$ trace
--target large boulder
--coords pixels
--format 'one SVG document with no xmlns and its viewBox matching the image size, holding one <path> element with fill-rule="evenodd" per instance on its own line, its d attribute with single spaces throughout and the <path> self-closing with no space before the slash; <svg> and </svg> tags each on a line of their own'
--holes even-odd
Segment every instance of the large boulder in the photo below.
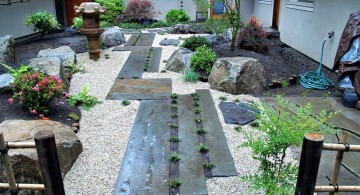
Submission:
<svg viewBox="0 0 360 195">
<path fill-rule="evenodd" d="M 0 63 L 8 64 L 12 62 L 13 62 L 15 53 L 14 46 L 14 40 L 12 36 L 8 35 L 7 36 L 1 37 L 0 38 Z"/>
<path fill-rule="evenodd" d="M 120 45 L 126 42 L 125 39 L 124 35 L 122 31 L 114 27 L 109 27 L 111 28 L 108 28 L 101 34 L 100 39 L 102 45 L 108 47 L 113 47 L 119 45 Z"/>
<path fill-rule="evenodd" d="M 57 57 L 41 57 L 37 58 L 34 58 L 29 60 L 27 65 L 33 67 L 35 71 L 39 71 L 44 73 L 48 75 L 56 76 L 62 80 L 65 85 L 69 86 L 69 81 L 66 75 L 66 73 L 64 67 L 61 63 L 60 59 Z"/>
<path fill-rule="evenodd" d="M 69 171 L 81 152 L 82 152 L 82 144 L 70 127 L 63 124 L 62 123 L 49 120 L 7 120 L 0 124 L 0 130 L 4 135 L 6 141 L 17 142 L 29 142 L 33 141 L 35 133 L 41 130 L 51 130 L 54 132 L 60 167 L 63 176 Z M 19 183 L 43 183 L 39 166 L 36 150 L 34 149 L 10 149 L 9 154 L 13 168 L 15 177 Z M 5 181 L 3 174 L 0 174 L 0 180 Z M 3 166 L 0 166 L 0 172 L 4 172 Z M 27 194 L 32 194 L 32 192 L 28 192 Z"/>
<path fill-rule="evenodd" d="M 213 67 L 209 77 L 210 88 L 229 93 L 234 94 L 240 94 L 257 93 L 262 91 L 266 85 L 266 76 L 265 71 L 263 66 L 257 59 L 245 57 L 228 57 L 226 58 L 221 58 L 216 61 Z"/>
<path fill-rule="evenodd" d="M 191 57 L 193 53 L 191 50 L 184 48 L 180 48 L 174 52 L 168 60 L 165 66 L 165 69 L 168 70 L 181 73 L 182 73 L 186 72 L 184 71 L 190 68 L 190 63 Z"/>
<path fill-rule="evenodd" d="M 50 49 L 40 50 L 37 56 L 38 58 L 43 57 L 48 58 L 55 57 L 59 58 L 60 61 L 63 66 L 66 67 L 70 65 L 72 63 L 76 63 L 76 53 L 68 46 L 61 46 L 61 47 L 53 49 Z"/>
<path fill-rule="evenodd" d="M 11 83 L 12 83 L 14 79 L 10 74 L 6 73 L 7 74 L 1 74 L 0 77 L 0 91 L 6 91 L 11 90 Z"/>
</svg>

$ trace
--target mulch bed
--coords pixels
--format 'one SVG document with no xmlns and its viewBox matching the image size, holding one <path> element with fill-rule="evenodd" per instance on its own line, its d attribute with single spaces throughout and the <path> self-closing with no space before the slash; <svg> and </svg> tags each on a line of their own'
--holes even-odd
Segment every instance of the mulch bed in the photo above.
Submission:
<svg viewBox="0 0 360 195">
<path fill-rule="evenodd" d="M 213 48 L 215 51 L 218 58 L 225 57 L 238 57 L 236 56 L 250 57 L 258 59 L 265 69 L 267 76 L 267 82 L 268 84 L 272 83 L 272 80 L 279 80 L 288 79 L 290 76 L 302 74 L 309 71 L 316 71 L 319 63 L 315 61 L 296 50 L 284 44 L 277 38 L 271 38 L 270 41 L 268 53 L 264 54 L 246 50 L 237 48 L 232 52 L 230 49 L 230 43 L 223 43 L 218 45 L 214 45 Z M 317 90 L 305 89 L 299 84 L 283 88 L 271 89 L 267 89 L 258 94 L 252 94 L 256 96 L 274 96 L 278 95 L 287 96 L 303 96 L 328 97 L 333 97 L 339 95 L 336 89 L 333 87 L 326 90 Z M 337 80 L 337 76 L 335 72 L 333 72 L 325 67 L 323 67 L 325 75 L 334 82 Z"/>
</svg>

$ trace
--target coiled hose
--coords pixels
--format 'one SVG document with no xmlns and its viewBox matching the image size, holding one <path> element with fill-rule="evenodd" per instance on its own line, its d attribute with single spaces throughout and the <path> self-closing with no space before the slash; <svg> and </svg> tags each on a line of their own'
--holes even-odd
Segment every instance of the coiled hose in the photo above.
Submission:
<svg viewBox="0 0 360 195">
<path fill-rule="evenodd" d="M 327 89 L 332 86 L 334 86 L 334 82 L 333 82 L 329 79 L 325 77 L 322 68 L 322 64 L 323 54 L 325 42 L 326 42 L 328 38 L 332 38 L 332 37 L 334 34 L 334 32 L 330 32 L 328 36 L 324 41 L 322 45 L 321 55 L 320 62 L 318 68 L 316 72 L 307 72 L 298 76 L 301 78 L 299 80 L 300 84 L 305 88 L 310 89 L 314 89 L 323 90 Z"/>
</svg>

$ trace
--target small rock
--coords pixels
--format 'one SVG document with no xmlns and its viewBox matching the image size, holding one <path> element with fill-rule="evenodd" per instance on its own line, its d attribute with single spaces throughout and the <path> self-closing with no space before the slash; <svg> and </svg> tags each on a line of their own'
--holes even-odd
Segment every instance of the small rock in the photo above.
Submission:
<svg viewBox="0 0 360 195">
<path fill-rule="evenodd" d="M 239 104 L 232 102 L 227 102 L 221 101 L 219 105 L 219 107 L 223 115 L 225 123 L 228 124 L 235 124 L 244 125 L 256 120 L 257 117 L 255 113 L 259 114 L 261 112 L 260 111 L 249 106 L 248 104 L 244 103 L 239 103 Z"/>
<path fill-rule="evenodd" d="M 75 127 L 79 127 L 79 123 L 73 123 L 72 126 Z"/>
<path fill-rule="evenodd" d="M 79 129 L 80 128 L 74 127 L 72 127 L 72 129 L 74 133 L 78 133 Z"/>
<path fill-rule="evenodd" d="M 0 75 L 0 91 L 6 91 L 11 90 L 11 84 L 14 80 L 14 78 L 9 74 L 8 73 Z"/>
<path fill-rule="evenodd" d="M 179 40 L 173 39 L 166 39 L 166 38 L 160 42 L 160 45 L 164 46 L 171 45 L 178 46 L 180 42 Z"/>
<path fill-rule="evenodd" d="M 184 73 L 185 71 L 186 70 L 190 68 L 190 63 L 191 57 L 193 53 L 191 50 L 184 48 L 180 48 L 174 52 L 168 60 L 165 66 L 166 70 L 174 71 L 175 72 Z"/>
<path fill-rule="evenodd" d="M 13 62 L 15 53 L 14 46 L 14 40 L 12 36 L 8 35 L 7 35 L 3 37 L 0 37 L 0 63 L 8 64 L 12 62 Z"/>
</svg>

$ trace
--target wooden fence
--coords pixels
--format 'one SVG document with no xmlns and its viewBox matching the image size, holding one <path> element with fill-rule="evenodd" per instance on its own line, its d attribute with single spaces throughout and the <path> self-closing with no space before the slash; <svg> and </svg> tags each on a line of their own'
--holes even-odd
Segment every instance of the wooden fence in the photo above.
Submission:
<svg viewBox="0 0 360 195">
<path fill-rule="evenodd" d="M 337 192 L 360 192 L 360 186 L 338 186 L 337 181 L 342 161 L 344 152 L 360 152 L 360 145 L 350 145 L 346 143 L 348 132 L 346 131 L 342 131 L 340 140 L 338 144 L 323 144 L 324 139 L 323 135 L 316 133 L 309 133 L 305 134 L 303 141 L 302 150 L 300 159 L 300 163 L 296 187 L 295 195 L 307 195 L 314 194 L 314 192 L 329 192 L 331 195 Z M 333 173 L 328 186 L 316 186 L 316 182 L 321 156 L 322 150 L 326 150 L 337 151 Z"/>
<path fill-rule="evenodd" d="M 24 143 L 8 142 L 5 141 L 4 136 L 2 132 L 0 132 L 0 144 L 1 162 L 4 164 L 5 172 L 8 183 L 0 183 L 0 189 L 10 189 L 11 194 L 17 194 L 21 190 L 40 190 L 44 191 L 48 195 L 65 195 L 64 187 L 60 168 L 59 164 L 54 135 L 52 131 L 48 130 L 44 130 L 36 133 L 34 137 L 35 142 Z M 18 149 L 21 148 L 36 148 L 37 153 L 42 177 L 45 184 L 25 184 L 17 183 L 15 179 L 12 167 L 8 153 L 8 149 Z"/>
</svg>

